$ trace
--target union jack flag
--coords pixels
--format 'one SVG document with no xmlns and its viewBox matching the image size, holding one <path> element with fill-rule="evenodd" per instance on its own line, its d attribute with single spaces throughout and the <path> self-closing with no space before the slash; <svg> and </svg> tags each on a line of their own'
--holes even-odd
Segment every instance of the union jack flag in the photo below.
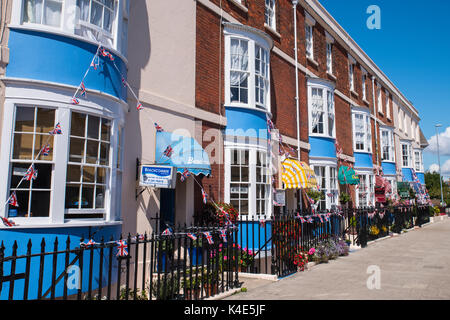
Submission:
<svg viewBox="0 0 450 320">
<path fill-rule="evenodd" d="M 50 145 L 48 144 L 42 148 L 41 152 L 43 156 L 48 156 L 50 152 Z"/>
<path fill-rule="evenodd" d="M 97 243 L 92 239 L 91 239 L 86 243 L 80 243 L 80 246 L 85 246 L 87 247 L 95 245 Z"/>
<path fill-rule="evenodd" d="M 162 235 L 166 235 L 167 236 L 172 235 L 172 232 L 170 228 L 165 229 L 162 233 Z"/>
<path fill-rule="evenodd" d="M 203 233 L 205 236 L 208 242 L 208 244 L 213 244 L 214 242 L 212 236 L 210 232 L 203 232 Z"/>
<path fill-rule="evenodd" d="M 99 66 L 99 64 L 98 55 L 96 55 L 91 63 L 90 67 L 93 67 L 95 71 L 96 70 L 97 70 Z"/>
<path fill-rule="evenodd" d="M 180 178 L 180 179 L 182 182 L 187 179 L 188 175 L 189 177 L 190 175 L 189 171 L 185 168 Z"/>
<path fill-rule="evenodd" d="M 142 110 L 143 108 L 142 104 L 139 102 L 138 103 L 136 109 L 138 110 Z"/>
<path fill-rule="evenodd" d="M 78 105 L 79 104 L 79 100 L 76 98 L 72 98 L 71 103 L 74 105 Z"/>
<path fill-rule="evenodd" d="M 207 202 L 207 194 L 204 190 L 203 187 L 201 191 L 202 191 L 202 196 L 204 204 L 208 203 Z"/>
<path fill-rule="evenodd" d="M 313 223 L 313 221 L 311 217 L 309 215 L 307 218 L 307 222 L 309 223 Z"/>
<path fill-rule="evenodd" d="M 300 220 L 302 224 L 306 222 L 305 218 L 299 215 L 296 216 L 300 219 Z"/>
<path fill-rule="evenodd" d="M 15 226 L 15 223 L 13 221 L 3 217 L 1 218 L 4 225 L 10 227 Z"/>
<path fill-rule="evenodd" d="M 38 171 L 34 169 L 34 164 L 32 164 L 28 169 L 25 175 L 25 178 L 28 182 L 29 181 L 33 180 L 37 178 Z"/>
<path fill-rule="evenodd" d="M 62 130 L 59 122 L 58 122 L 53 130 L 48 133 L 51 135 L 55 135 L 62 134 Z"/>
<path fill-rule="evenodd" d="M 128 86 L 127 85 L 127 83 L 124 77 L 122 76 L 121 80 L 124 87 Z"/>
<path fill-rule="evenodd" d="M 318 216 L 321 223 L 323 223 L 323 220 L 322 215 L 319 214 Z"/>
<path fill-rule="evenodd" d="M 265 220 L 264 219 L 260 219 L 260 223 L 259 221 L 260 227 L 264 228 L 265 226 Z"/>
<path fill-rule="evenodd" d="M 171 158 L 170 157 L 172 156 L 173 152 L 173 150 L 171 146 L 169 144 L 165 150 L 163 154 L 167 157 Z"/>
<path fill-rule="evenodd" d="M 16 193 L 14 190 L 10 197 L 8 203 L 12 206 L 19 207 L 19 205 L 17 199 Z"/>
<path fill-rule="evenodd" d="M 156 131 L 159 132 L 163 132 L 164 131 L 162 127 L 156 123 L 154 123 Z"/>
<path fill-rule="evenodd" d="M 100 48 L 99 53 L 100 51 L 100 53 L 103 57 L 107 57 L 109 54 L 109 52 L 103 48 Z"/>
<path fill-rule="evenodd" d="M 127 256 L 128 254 L 127 248 L 128 248 L 127 242 L 124 240 L 120 240 L 115 242 L 118 244 L 118 249 L 117 256 Z"/>
<path fill-rule="evenodd" d="M 227 243 L 225 242 L 227 242 L 226 230 L 222 229 L 220 231 L 220 235 L 223 240 L 223 242 Z"/>
<path fill-rule="evenodd" d="M 187 233 L 187 236 L 193 240 L 193 241 L 197 240 L 197 236 L 195 236 L 195 235 L 191 233 Z"/>
<path fill-rule="evenodd" d="M 80 86 L 81 90 L 81 95 L 85 97 L 86 97 L 86 89 L 84 83 L 85 82 L 81 82 Z"/>
</svg>

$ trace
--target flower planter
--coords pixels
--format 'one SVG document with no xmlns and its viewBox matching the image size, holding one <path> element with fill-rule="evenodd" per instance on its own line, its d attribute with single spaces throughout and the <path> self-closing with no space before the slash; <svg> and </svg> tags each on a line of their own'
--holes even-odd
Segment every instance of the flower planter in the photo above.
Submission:
<svg viewBox="0 0 450 320">
<path fill-rule="evenodd" d="M 186 289 L 185 301 L 186 300 L 199 300 L 200 294 L 201 293 L 201 289 L 200 288 L 196 288 L 194 289 Z"/>
<path fill-rule="evenodd" d="M 218 287 L 218 283 L 212 283 L 210 284 L 205 284 L 204 283 L 203 288 L 205 292 L 205 296 L 208 297 L 216 295 L 219 292 Z"/>
</svg>

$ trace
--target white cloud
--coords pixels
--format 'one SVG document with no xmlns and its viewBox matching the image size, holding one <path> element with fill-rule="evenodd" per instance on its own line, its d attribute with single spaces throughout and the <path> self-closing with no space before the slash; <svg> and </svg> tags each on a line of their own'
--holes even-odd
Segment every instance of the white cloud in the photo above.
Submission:
<svg viewBox="0 0 450 320">
<path fill-rule="evenodd" d="M 446 175 L 450 175 L 450 159 L 449 159 L 443 164 L 442 168 L 442 172 L 441 172 L 443 176 Z M 439 165 L 435 163 L 434 163 L 430 165 L 428 171 L 430 172 L 434 172 L 439 173 Z"/>
<path fill-rule="evenodd" d="M 428 141 L 429 142 L 429 146 L 425 149 L 425 151 L 430 153 L 437 154 L 437 140 L 438 140 L 439 144 L 439 152 L 441 156 L 450 156 L 450 127 L 447 127 L 445 131 L 440 133 L 438 139 L 436 138 L 436 135 L 432 136 Z"/>
</svg>

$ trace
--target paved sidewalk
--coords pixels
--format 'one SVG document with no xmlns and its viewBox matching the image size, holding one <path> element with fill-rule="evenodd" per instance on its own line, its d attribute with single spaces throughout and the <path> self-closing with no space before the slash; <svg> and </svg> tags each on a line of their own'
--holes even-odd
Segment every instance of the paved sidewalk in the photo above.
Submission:
<svg viewBox="0 0 450 320">
<path fill-rule="evenodd" d="M 298 273 L 276 282 L 264 281 L 246 280 L 243 286 L 248 288 L 248 292 L 242 292 L 226 298 L 226 300 L 323 300 L 327 299 L 340 300 L 350 299 L 355 300 L 365 299 L 372 300 L 381 299 L 385 300 L 440 299 L 450 299 L 450 219 L 445 219 L 398 236 L 371 243 L 365 248 L 351 253 L 346 257 L 341 257 L 328 263 L 314 266 L 308 271 Z M 367 280 L 373 273 L 367 273 L 368 267 L 373 265 L 380 267 L 380 289 L 368 289 Z"/>
</svg>

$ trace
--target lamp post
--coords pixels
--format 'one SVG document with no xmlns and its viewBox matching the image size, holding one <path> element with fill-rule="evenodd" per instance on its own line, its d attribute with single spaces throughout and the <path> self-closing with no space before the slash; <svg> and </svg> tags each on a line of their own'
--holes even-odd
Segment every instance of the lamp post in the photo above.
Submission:
<svg viewBox="0 0 450 320">
<path fill-rule="evenodd" d="M 440 184 L 441 196 L 441 205 L 442 207 L 444 203 L 443 198 L 442 177 L 441 174 L 440 155 L 439 152 L 439 146 L 438 131 L 438 127 L 439 127 L 443 126 L 441 124 L 437 124 L 435 125 L 436 131 L 437 147 L 438 157 L 439 175 Z"/>
</svg>

